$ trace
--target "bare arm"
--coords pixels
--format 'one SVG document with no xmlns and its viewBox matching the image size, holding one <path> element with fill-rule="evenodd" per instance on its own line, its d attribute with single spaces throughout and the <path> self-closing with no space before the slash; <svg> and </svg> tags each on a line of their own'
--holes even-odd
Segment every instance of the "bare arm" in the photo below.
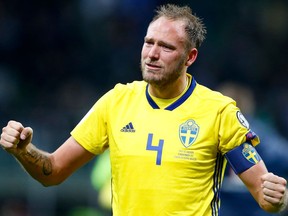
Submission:
<svg viewBox="0 0 288 216">
<path fill-rule="evenodd" d="M 263 161 L 261 161 L 249 169 L 239 175 L 240 178 L 244 183 L 254 198 L 258 203 L 263 210 L 273 213 L 280 212 L 287 208 L 287 202 L 288 196 L 286 186 L 287 183 L 285 179 L 267 171 L 266 167 Z"/>
<path fill-rule="evenodd" d="M 76 170 L 93 158 L 94 155 L 86 150 L 80 145 L 76 141 L 72 136 L 52 154 L 39 150 L 31 143 L 33 131 L 30 127 L 23 127 L 21 123 L 13 121 L 10 121 L 2 130 L 0 143 L 3 148 L 14 156 L 21 164 L 28 173 L 35 179 L 44 185 L 47 186 L 59 184 L 62 182 Z"/>
</svg>

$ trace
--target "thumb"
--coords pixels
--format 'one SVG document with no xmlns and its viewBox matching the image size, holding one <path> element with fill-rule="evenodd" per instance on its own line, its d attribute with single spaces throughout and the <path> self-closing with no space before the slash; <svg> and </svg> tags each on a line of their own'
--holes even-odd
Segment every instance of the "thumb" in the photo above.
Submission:
<svg viewBox="0 0 288 216">
<path fill-rule="evenodd" d="M 22 140 L 26 140 L 27 138 L 31 140 L 32 139 L 33 131 L 31 127 L 26 127 L 21 131 L 20 138 Z"/>
</svg>

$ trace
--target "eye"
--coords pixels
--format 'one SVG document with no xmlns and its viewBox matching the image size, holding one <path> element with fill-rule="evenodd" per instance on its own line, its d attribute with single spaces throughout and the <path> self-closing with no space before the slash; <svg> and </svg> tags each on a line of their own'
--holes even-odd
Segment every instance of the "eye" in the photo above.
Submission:
<svg viewBox="0 0 288 216">
<path fill-rule="evenodd" d="M 153 46 L 154 43 L 151 41 L 146 41 L 144 42 L 146 46 Z"/>
<path fill-rule="evenodd" d="M 174 48 L 168 45 L 162 45 L 163 50 L 169 52 L 174 50 Z"/>
</svg>

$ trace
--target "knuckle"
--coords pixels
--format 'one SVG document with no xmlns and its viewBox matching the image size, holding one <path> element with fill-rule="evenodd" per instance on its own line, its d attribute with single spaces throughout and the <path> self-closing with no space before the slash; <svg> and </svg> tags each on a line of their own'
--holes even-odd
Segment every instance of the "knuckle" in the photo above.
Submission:
<svg viewBox="0 0 288 216">
<path fill-rule="evenodd" d="M 10 122 L 9 120 L 7 125 L 10 126 L 16 123 L 14 120 L 10 120 Z"/>
<path fill-rule="evenodd" d="M 7 125 L 7 127 L 14 128 L 17 130 L 19 130 L 24 127 L 22 125 L 20 122 L 13 121 L 15 120 L 10 120 Z"/>
<path fill-rule="evenodd" d="M 5 132 L 7 127 L 3 127 L 2 130 L 2 134 Z"/>
</svg>

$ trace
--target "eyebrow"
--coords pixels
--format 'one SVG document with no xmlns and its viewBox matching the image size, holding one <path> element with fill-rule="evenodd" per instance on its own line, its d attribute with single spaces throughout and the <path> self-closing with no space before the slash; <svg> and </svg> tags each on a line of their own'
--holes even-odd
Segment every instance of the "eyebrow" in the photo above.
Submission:
<svg viewBox="0 0 288 216">
<path fill-rule="evenodd" d="M 161 46 L 165 46 L 172 49 L 176 49 L 176 46 L 175 46 L 170 43 L 166 42 L 162 40 L 158 41 L 158 44 Z M 144 37 L 144 41 L 147 42 L 153 42 L 156 40 L 152 39 L 154 38 Z"/>
</svg>

